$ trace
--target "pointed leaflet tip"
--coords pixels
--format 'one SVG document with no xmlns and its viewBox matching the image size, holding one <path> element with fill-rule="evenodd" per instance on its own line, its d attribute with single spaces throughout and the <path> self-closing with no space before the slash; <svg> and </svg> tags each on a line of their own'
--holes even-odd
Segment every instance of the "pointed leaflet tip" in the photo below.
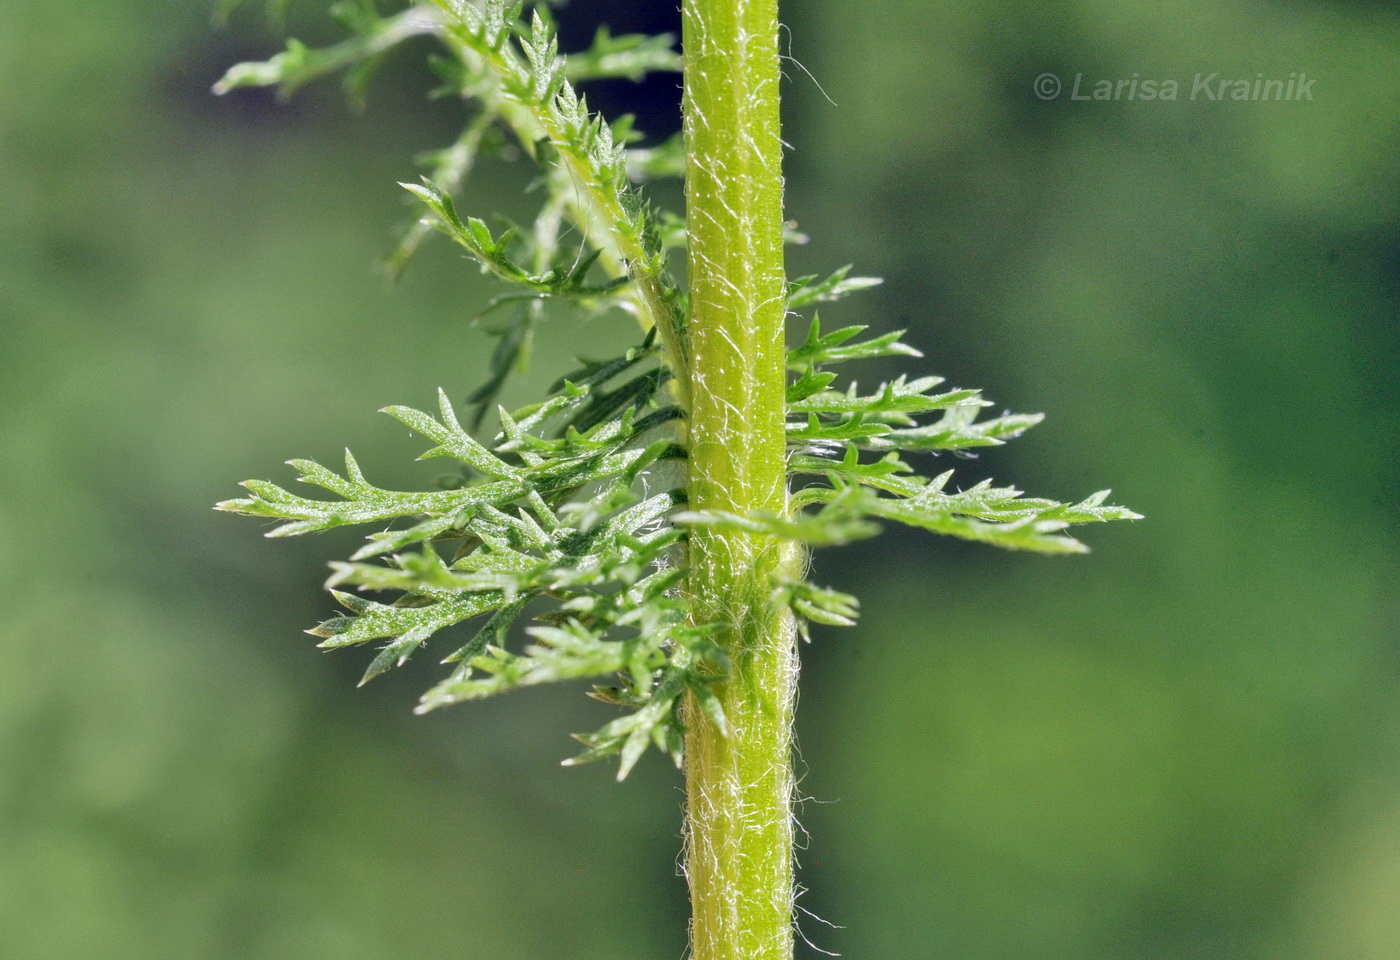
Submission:
<svg viewBox="0 0 1400 960">
<path fill-rule="evenodd" d="M 456 433 L 463 433 L 452 403 L 446 391 L 440 385 L 437 389 L 441 416 L 445 425 Z"/>
<path fill-rule="evenodd" d="M 894 332 L 894 338 L 896 342 L 896 346 L 900 348 L 899 352 L 906 356 L 917 358 L 923 358 L 925 355 L 918 349 L 912 346 L 898 341 L 907 331 L 902 329 Z M 944 378 L 939 378 L 940 382 Z"/>
</svg>

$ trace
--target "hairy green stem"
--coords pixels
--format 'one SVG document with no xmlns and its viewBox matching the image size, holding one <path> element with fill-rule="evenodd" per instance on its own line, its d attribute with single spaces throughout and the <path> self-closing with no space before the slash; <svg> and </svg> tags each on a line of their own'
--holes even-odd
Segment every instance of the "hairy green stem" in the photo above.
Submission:
<svg viewBox="0 0 1400 960">
<path fill-rule="evenodd" d="M 684 11 L 686 178 L 691 313 L 690 508 L 749 515 L 756 511 L 786 513 L 783 219 L 776 0 L 685 0 Z M 727 731 L 693 705 L 687 714 L 688 876 L 693 900 L 692 948 L 694 960 L 788 960 L 792 954 L 791 727 L 797 669 L 793 617 L 774 600 L 774 576 L 796 566 L 795 557 L 772 537 L 696 528 L 691 535 L 687 590 L 696 622 L 724 622 L 734 625 L 721 639 L 732 661 L 729 676 L 715 687 L 729 727 Z"/>
</svg>

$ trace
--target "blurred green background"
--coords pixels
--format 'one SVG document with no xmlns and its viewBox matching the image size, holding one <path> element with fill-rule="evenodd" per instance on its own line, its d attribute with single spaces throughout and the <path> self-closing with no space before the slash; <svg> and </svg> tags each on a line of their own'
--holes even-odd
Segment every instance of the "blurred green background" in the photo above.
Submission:
<svg viewBox="0 0 1400 960">
<path fill-rule="evenodd" d="M 1400 19 L 1393 4 L 1353 2 L 789 0 L 790 52 L 826 91 L 789 63 L 790 214 L 816 241 L 792 253 L 794 274 L 854 263 L 888 283 L 828 315 L 910 330 L 934 370 L 1048 421 L 1019 442 L 959 467 L 965 483 L 989 474 L 1050 497 L 1073 498 L 1108 484 L 1147 521 L 1087 531 L 1093 555 L 1053 562 L 901 534 L 820 557 L 818 578 L 865 598 L 860 628 L 823 631 L 802 654 L 803 882 L 804 931 L 814 944 L 852 958 L 993 960 L 1392 960 L 1400 957 L 1400 662 L 1395 601 L 1397 308 L 1400 290 Z M 278 33 L 253 9 L 216 31 L 205 0 L 52 0 L 0 8 L 0 590 L 0 956 L 8 960 L 673 958 L 684 953 L 685 888 L 676 875 L 681 780 L 654 756 L 622 787 L 605 766 L 561 771 L 569 731 L 595 727 L 607 709 L 555 688 L 413 719 L 433 658 L 356 692 L 361 653 L 321 654 L 298 630 L 327 615 L 322 566 L 355 539 L 266 542 L 255 524 L 210 511 L 244 477 L 290 480 L 289 456 L 333 457 L 349 441 L 375 479 L 417 483 L 414 442 L 375 408 L 467 393 L 485 370 L 489 340 L 466 324 L 491 287 L 445 247 L 432 247 L 392 294 L 370 267 L 389 248 L 413 154 L 451 141 L 461 107 L 425 101 L 424 43 L 396 59 L 359 115 L 327 83 L 282 106 L 257 93 L 216 100 L 207 88 L 229 62 L 273 53 Z M 1039 73 L 1093 79 L 1288 76 L 1316 77 L 1312 103 L 1044 101 L 1032 92 Z M 622 28 L 673 26 L 673 3 L 575 1 L 562 15 L 581 39 L 603 17 Z M 556 374 L 568 351 L 624 343 L 634 332 L 609 321 L 544 336 L 536 382 Z M 675 78 L 594 91 L 611 111 L 635 110 L 660 131 L 675 108 Z M 524 170 L 484 167 L 462 206 L 524 212 Z M 292 20 L 308 40 L 334 38 L 318 2 L 300 3 Z"/>
</svg>

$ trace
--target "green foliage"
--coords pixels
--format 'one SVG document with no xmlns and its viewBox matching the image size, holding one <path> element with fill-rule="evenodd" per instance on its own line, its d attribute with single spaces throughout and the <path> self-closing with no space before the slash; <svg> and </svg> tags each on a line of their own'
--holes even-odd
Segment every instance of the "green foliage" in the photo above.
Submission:
<svg viewBox="0 0 1400 960">
<path fill-rule="evenodd" d="M 263 480 L 244 484 L 253 496 L 219 504 L 222 510 L 283 521 L 268 536 L 293 536 L 351 525 L 404 523 L 374 532 L 348 562 L 334 564 L 328 585 L 350 614 L 329 619 L 310 631 L 327 649 L 387 640 L 365 673 L 365 682 L 404 661 L 437 632 L 475 618 L 487 618 L 470 639 L 443 661 L 455 666 L 449 677 L 424 696 L 420 711 L 551 680 L 624 675 L 626 682 L 606 697 L 637 710 L 586 738 L 585 760 L 622 752 L 624 775 L 651 741 L 679 758 L 679 696 L 687 690 L 710 702 L 707 685 L 723 672 L 723 653 L 707 639 L 715 627 L 689 625 L 673 589 L 683 572 L 674 565 L 674 548 L 684 533 L 665 519 L 684 498 L 683 489 L 669 489 L 643 497 L 638 488 L 685 454 L 666 433 L 681 413 L 664 395 L 665 377 L 650 341 L 614 362 L 586 369 L 542 403 L 501 415 L 502 429 L 488 448 L 463 429 L 446 394 L 440 391 L 438 417 L 404 406 L 384 411 L 436 444 L 420 457 L 456 460 L 460 473 L 435 492 L 397 492 L 373 486 L 347 450 L 344 476 L 308 459 L 292 461 L 302 481 L 331 492 L 338 500 L 302 498 Z M 550 626 L 529 629 L 533 643 L 519 656 L 502 647 L 511 625 L 531 606 Z M 400 594 L 392 604 L 377 603 L 334 587 Z"/>
<path fill-rule="evenodd" d="M 881 522 L 897 522 L 964 539 L 1044 553 L 1083 552 L 1069 526 L 1138 516 L 1105 504 L 1106 490 L 1073 505 L 1032 498 L 985 480 L 960 491 L 948 471 L 924 477 L 902 455 L 960 453 L 1005 443 L 1040 421 L 1038 414 L 977 419 L 988 403 L 976 389 L 944 389 L 938 376 L 898 377 L 865 392 L 830 368 L 855 360 L 921 356 L 895 332 L 862 339 L 859 325 L 824 333 L 814 314 L 807 335 L 788 352 L 787 435 L 792 495 L 787 515 L 685 510 L 685 421 L 691 383 L 704 382 L 689 349 L 686 298 L 671 278 L 669 252 L 685 243 L 684 218 L 654 213 L 638 192 L 642 181 L 681 173 L 685 159 L 678 141 L 641 148 L 628 120 L 610 124 L 589 111 L 574 83 L 679 69 L 670 37 L 596 37 L 591 49 L 562 59 L 547 8 L 535 8 L 526 24 L 520 4 L 438 0 L 383 18 L 367 7 L 344 8 L 352 38 L 319 52 L 294 43 L 268 62 L 235 66 L 216 89 L 276 84 L 284 93 L 331 71 L 346 70 L 356 91 L 381 57 L 408 37 L 432 34 L 448 52 L 437 66 L 448 90 L 474 110 L 458 141 L 431 159 L 432 175 L 406 187 L 427 215 L 407 231 L 389 263 L 396 273 L 435 229 L 508 288 L 481 313 L 509 310 L 486 384 L 469 398 L 478 411 L 468 430 L 443 392 L 437 416 L 400 406 L 385 411 L 435 444 L 422 458 L 447 458 L 458 467 L 441 489 L 404 493 L 372 486 L 348 451 L 343 476 L 312 461 L 293 461 L 302 481 L 332 493 L 336 499 L 307 499 L 263 480 L 245 483 L 251 496 L 219 504 L 222 510 L 282 521 L 268 536 L 298 535 L 352 525 L 374 525 L 365 546 L 333 569 L 328 585 L 348 612 L 310 630 L 329 648 L 381 642 L 364 676 L 366 681 L 405 661 L 442 631 L 477 621 L 474 631 L 446 655 L 449 675 L 424 696 L 419 711 L 556 680 L 602 679 L 593 695 L 630 712 L 581 739 L 587 748 L 576 762 L 619 754 L 624 777 L 650 744 L 680 761 L 687 695 L 724 728 L 724 714 L 711 688 L 729 666 L 713 636 L 724 624 L 693 623 L 678 590 L 685 577 L 685 540 L 699 526 L 779 538 L 817 547 L 875 535 Z M 525 362 L 536 326 L 560 306 L 592 312 L 621 309 L 636 316 L 647 335 L 639 348 L 572 373 L 543 401 L 512 412 L 499 410 L 500 430 L 486 443 L 472 436 L 508 376 Z M 453 197 L 498 129 L 538 166 L 544 198 L 532 229 L 493 231 L 482 218 L 460 216 Z M 805 581 L 782 578 L 771 583 L 773 602 L 788 606 L 802 624 L 850 625 L 858 614 L 856 599 Z M 788 285 L 791 312 L 839 301 L 880 281 L 851 275 L 849 266 L 826 277 L 800 277 Z M 531 616 L 524 646 L 512 651 L 512 627 Z M 561 258 L 561 237 L 571 227 L 583 241 Z M 388 603 L 368 600 L 361 593 L 392 594 Z"/>
</svg>

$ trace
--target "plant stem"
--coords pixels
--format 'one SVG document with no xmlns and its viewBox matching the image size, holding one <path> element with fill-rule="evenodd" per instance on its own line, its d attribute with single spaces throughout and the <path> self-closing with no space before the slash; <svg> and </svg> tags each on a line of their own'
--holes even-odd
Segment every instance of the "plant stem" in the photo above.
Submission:
<svg viewBox="0 0 1400 960">
<path fill-rule="evenodd" d="M 690 509 L 738 513 L 786 512 L 784 322 L 785 315 L 777 0 L 684 0 L 686 176 L 690 299 Z M 700 529 L 692 531 L 687 589 L 696 621 L 732 624 L 721 640 L 731 659 L 730 675 L 715 687 L 727 719 L 727 731 L 691 703 L 687 713 L 688 874 L 693 902 L 692 951 L 693 960 L 790 960 L 792 949 L 791 727 L 797 669 L 791 613 L 773 601 L 774 574 L 797 575 L 798 556 L 770 538 Z"/>
</svg>

